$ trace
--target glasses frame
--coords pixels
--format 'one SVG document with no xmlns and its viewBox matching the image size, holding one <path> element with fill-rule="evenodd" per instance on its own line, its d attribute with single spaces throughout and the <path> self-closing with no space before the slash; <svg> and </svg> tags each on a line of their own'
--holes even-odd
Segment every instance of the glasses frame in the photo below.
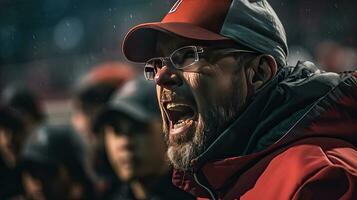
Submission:
<svg viewBox="0 0 357 200">
<path fill-rule="evenodd" d="M 200 54 L 204 54 L 207 50 L 211 50 L 224 51 L 224 55 L 230 54 L 233 53 L 252 53 L 257 54 L 257 52 L 252 51 L 248 50 L 244 50 L 232 48 L 216 48 L 198 46 L 190 45 L 188 46 L 181 47 L 173 51 L 169 56 L 165 57 L 158 57 L 152 58 L 145 62 L 144 71 L 144 75 L 147 81 L 148 80 L 154 80 L 154 78 L 158 70 L 157 67 L 154 66 L 148 63 L 154 60 L 160 60 L 161 64 L 161 66 L 159 69 L 165 65 L 169 66 L 171 66 L 167 64 L 169 61 L 176 70 L 197 72 L 200 67 L 201 66 L 195 65 L 200 59 Z M 195 60 L 191 63 L 182 67 L 180 67 L 176 66 L 172 59 L 172 56 L 179 51 L 186 48 L 190 48 L 194 49 L 195 55 Z M 146 71 L 147 68 L 152 68 L 154 72 L 154 76 L 151 78 L 147 76 Z"/>
</svg>

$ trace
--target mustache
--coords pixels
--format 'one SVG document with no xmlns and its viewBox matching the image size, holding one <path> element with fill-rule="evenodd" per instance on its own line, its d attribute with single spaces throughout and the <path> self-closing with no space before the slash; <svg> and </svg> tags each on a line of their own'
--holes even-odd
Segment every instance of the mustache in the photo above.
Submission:
<svg viewBox="0 0 357 200">
<path fill-rule="evenodd" d="M 164 89 L 161 91 L 160 98 L 160 103 L 171 102 L 185 102 L 194 105 L 194 103 L 195 101 L 193 96 L 189 94 L 191 93 L 190 92 L 180 91 L 175 91 Z"/>
<path fill-rule="evenodd" d="M 194 97 L 186 93 L 182 93 L 170 91 L 162 91 L 161 95 L 160 96 L 160 102 L 161 106 L 164 106 L 166 102 L 167 103 L 179 103 L 177 102 L 188 104 L 186 105 L 191 105 L 192 107 L 196 107 L 196 103 L 195 102 Z"/>
<path fill-rule="evenodd" d="M 169 102 L 175 100 L 173 99 L 177 99 L 177 93 L 174 92 L 169 90 L 163 90 L 161 93 L 160 97 L 160 101 L 163 102 Z"/>
<path fill-rule="evenodd" d="M 162 91 L 160 97 L 160 101 L 163 102 L 168 102 L 177 101 L 181 99 L 184 99 L 184 94 L 180 93 L 179 92 L 165 89 L 163 90 Z"/>
</svg>

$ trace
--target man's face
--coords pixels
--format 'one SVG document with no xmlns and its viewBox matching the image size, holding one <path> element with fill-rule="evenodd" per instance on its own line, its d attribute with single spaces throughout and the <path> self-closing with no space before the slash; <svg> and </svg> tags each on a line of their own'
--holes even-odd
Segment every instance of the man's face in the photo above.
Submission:
<svg viewBox="0 0 357 200">
<path fill-rule="evenodd" d="M 175 168 L 185 170 L 189 167 L 191 160 L 203 152 L 207 147 L 235 118 L 246 102 L 247 96 L 247 88 L 245 74 L 243 66 L 237 66 L 236 57 L 226 55 L 221 57 L 213 63 L 203 59 L 194 64 L 199 66 L 198 71 L 190 72 L 175 69 L 170 63 L 157 71 L 155 78 L 157 86 L 157 95 L 162 113 L 163 119 L 163 126 L 168 145 L 168 155 Z M 160 35 L 159 38 L 158 50 L 161 55 L 168 56 L 175 50 L 183 46 L 192 45 L 196 44 L 186 40 Z"/>
<path fill-rule="evenodd" d="M 15 167 L 16 164 L 26 135 L 22 133 L 15 133 L 12 131 L 6 128 L 0 127 L 0 155 L 3 160 L 8 166 L 9 167 Z"/>
<path fill-rule="evenodd" d="M 41 200 L 52 199 L 56 200 L 71 199 L 84 199 L 84 189 L 83 185 L 73 179 L 70 175 L 66 167 L 62 166 L 55 168 L 48 166 L 36 164 L 29 169 L 24 170 L 22 173 L 22 180 L 26 196 L 27 199 L 34 200 Z"/>
<path fill-rule="evenodd" d="M 98 143 L 98 138 L 92 133 L 91 128 L 92 121 L 91 116 L 95 116 L 99 113 L 99 109 L 100 108 L 96 109 L 93 108 L 89 116 L 89 114 L 85 112 L 78 106 L 74 107 L 74 111 L 72 114 L 71 118 L 71 122 L 76 131 L 92 149 L 90 150 L 94 150 L 97 147 Z"/>
<path fill-rule="evenodd" d="M 165 154 L 166 149 L 164 140 L 161 133 L 161 129 L 159 121 L 153 121 L 150 126 L 146 125 L 140 125 L 129 119 L 125 118 L 117 119 L 116 128 L 111 127 L 113 126 L 106 126 L 104 135 L 105 147 L 111 164 L 119 178 L 123 181 L 127 181 L 138 178 L 143 178 L 157 174 L 160 170 L 164 168 L 166 169 Z"/>
<path fill-rule="evenodd" d="M 92 112 L 91 112 L 83 110 L 83 106 L 82 105 L 78 100 L 74 100 L 73 105 L 73 112 L 71 116 L 71 122 L 76 131 L 82 136 L 86 139 L 87 139 L 89 134 L 90 134 L 90 128 L 91 120 L 90 116 L 92 115 L 92 116 L 96 115 L 95 109 L 91 109 L 95 111 Z"/>
</svg>

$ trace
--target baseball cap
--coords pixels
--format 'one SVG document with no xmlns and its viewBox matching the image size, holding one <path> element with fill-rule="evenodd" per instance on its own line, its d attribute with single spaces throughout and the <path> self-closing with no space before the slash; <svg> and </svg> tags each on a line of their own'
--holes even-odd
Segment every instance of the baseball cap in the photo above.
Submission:
<svg viewBox="0 0 357 200">
<path fill-rule="evenodd" d="M 13 133 L 17 133 L 24 134 L 25 130 L 25 120 L 19 111 L 7 105 L 0 105 L 0 127 L 9 129 L 13 131 Z"/>
<path fill-rule="evenodd" d="M 22 155 L 21 167 L 26 168 L 28 164 L 37 163 L 55 167 L 62 165 L 66 166 L 70 172 L 72 176 L 78 176 L 78 178 L 83 178 L 85 179 L 92 176 L 91 171 L 87 165 L 88 161 L 87 159 L 85 147 L 81 137 L 70 127 L 66 126 L 58 126 L 42 125 L 32 132 L 26 142 L 23 150 Z"/>
<path fill-rule="evenodd" d="M 24 116 L 28 116 L 32 119 L 38 122 L 42 122 L 45 118 L 46 116 L 45 111 L 42 104 L 42 100 L 41 98 L 36 92 L 20 83 L 14 83 L 9 85 L 3 90 L 3 91 L 1 95 L 1 99 L 4 104 L 9 106 L 16 110 Z"/>
<path fill-rule="evenodd" d="M 77 86 L 79 88 L 84 88 L 99 84 L 107 83 L 120 85 L 124 83 L 126 81 L 132 78 L 135 74 L 133 67 L 128 64 L 128 63 L 117 61 L 109 61 L 97 65 L 93 67 L 90 71 L 81 78 L 80 81 Z"/>
<path fill-rule="evenodd" d="M 133 68 L 128 64 L 123 62 L 113 61 L 109 61 L 98 65 L 93 67 L 90 71 L 83 76 L 75 86 L 73 92 L 73 96 L 75 100 L 76 107 L 86 112 L 93 113 L 90 111 L 96 108 L 100 108 L 108 102 L 111 96 L 115 92 L 117 88 L 119 88 L 127 81 L 131 79 L 135 76 L 135 72 Z"/>
<path fill-rule="evenodd" d="M 240 46 L 249 48 L 258 52 L 274 56 L 278 63 L 283 66 L 285 65 L 288 52 L 286 34 L 283 26 L 275 12 L 266 0 L 178 0 L 173 6 L 161 22 L 146 23 L 136 26 L 129 30 L 123 42 L 123 52 L 127 59 L 136 62 L 143 62 L 155 56 L 155 51 L 158 32 L 172 35 L 203 42 L 210 44 L 217 44 L 221 42 L 233 41 Z"/>
<path fill-rule="evenodd" d="M 138 122 L 145 124 L 149 123 L 156 119 L 161 119 L 161 116 L 157 101 L 155 90 L 155 84 L 152 82 L 146 81 L 142 75 L 137 78 L 127 82 L 113 95 L 108 104 L 103 110 L 96 118 L 94 121 L 93 132 L 98 133 L 100 129 L 107 121 L 112 115 L 113 113 L 125 115 Z"/>
</svg>

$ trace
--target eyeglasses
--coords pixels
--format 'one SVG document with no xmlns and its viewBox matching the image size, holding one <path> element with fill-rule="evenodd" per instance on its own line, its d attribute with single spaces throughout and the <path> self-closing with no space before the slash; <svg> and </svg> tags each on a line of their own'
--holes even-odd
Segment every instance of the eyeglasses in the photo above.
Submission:
<svg viewBox="0 0 357 200">
<path fill-rule="evenodd" d="M 230 48 L 220 48 L 222 49 L 214 48 L 216 49 L 206 47 L 196 46 L 185 46 L 178 49 L 173 52 L 167 57 L 159 57 L 153 58 L 147 61 L 144 68 L 144 75 L 147 80 L 153 80 L 159 68 L 160 69 L 166 65 L 170 62 L 174 68 L 179 70 L 197 72 L 200 65 L 194 65 L 202 58 L 210 56 L 209 60 L 216 55 L 209 55 L 208 52 L 214 52 L 211 50 L 216 50 L 215 54 L 219 53 L 220 55 L 240 52 L 251 53 L 257 53 L 252 51 L 246 50 L 242 50 Z"/>
</svg>

